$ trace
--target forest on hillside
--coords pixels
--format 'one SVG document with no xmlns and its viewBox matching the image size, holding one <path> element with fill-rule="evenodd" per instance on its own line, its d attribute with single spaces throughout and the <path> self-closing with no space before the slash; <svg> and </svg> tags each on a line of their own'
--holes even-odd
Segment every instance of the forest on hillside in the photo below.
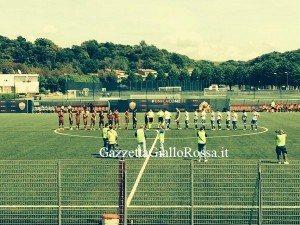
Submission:
<svg viewBox="0 0 300 225">
<path fill-rule="evenodd" d="M 59 91 L 66 79 L 76 82 L 100 82 L 104 85 L 117 83 L 117 76 L 114 70 L 122 70 L 129 76 L 121 82 L 125 85 L 131 82 L 135 82 L 142 81 L 142 77 L 135 74 L 140 69 L 152 69 L 157 71 L 157 77 L 150 73 L 145 79 L 152 82 L 159 81 L 205 81 L 206 84 L 246 85 L 263 88 L 272 87 L 276 88 L 284 86 L 289 86 L 291 90 L 300 86 L 300 49 L 283 53 L 275 52 L 268 53 L 247 61 L 238 61 L 230 60 L 223 62 L 215 62 L 203 60 L 196 60 L 180 54 L 169 52 L 164 49 L 160 49 L 143 41 L 134 46 L 115 44 L 109 42 L 103 43 L 99 43 L 95 40 L 90 40 L 83 42 L 80 46 L 74 45 L 70 48 L 61 48 L 50 40 L 43 38 L 38 38 L 33 42 L 27 41 L 24 37 L 20 36 L 15 39 L 10 39 L 0 35 L 0 73 L 5 74 L 10 74 L 17 73 L 19 69 L 23 73 L 36 73 L 40 75 L 40 89 L 51 89 L 51 91 Z"/>
</svg>

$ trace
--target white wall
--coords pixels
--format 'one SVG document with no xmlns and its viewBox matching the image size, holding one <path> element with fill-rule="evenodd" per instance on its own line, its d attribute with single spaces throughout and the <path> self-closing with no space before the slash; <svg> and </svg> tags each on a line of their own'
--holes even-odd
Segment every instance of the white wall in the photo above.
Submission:
<svg viewBox="0 0 300 225">
<path fill-rule="evenodd" d="M 0 74 L 0 93 L 28 93 L 38 93 L 39 89 L 38 74 Z"/>
</svg>

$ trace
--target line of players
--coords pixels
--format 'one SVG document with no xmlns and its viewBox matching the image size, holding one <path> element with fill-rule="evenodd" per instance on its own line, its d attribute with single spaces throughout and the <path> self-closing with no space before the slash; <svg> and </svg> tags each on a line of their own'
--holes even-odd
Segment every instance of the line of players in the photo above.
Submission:
<svg viewBox="0 0 300 225">
<path fill-rule="evenodd" d="M 77 111 L 75 115 L 75 119 L 76 123 L 75 129 L 80 130 L 81 116 L 83 120 L 83 129 L 87 130 L 89 125 L 89 130 L 96 130 L 97 112 L 94 111 L 90 113 L 89 111 L 85 110 L 83 112 Z M 100 111 L 98 115 L 99 119 L 98 128 L 99 130 L 103 128 L 105 123 L 105 116 L 107 119 L 109 126 L 114 126 L 115 129 L 121 129 L 120 124 L 120 114 L 117 108 L 114 111 L 110 110 L 105 114 L 104 111 Z M 171 129 L 171 121 L 172 113 L 165 109 L 166 110 L 159 109 L 156 115 L 157 117 L 158 127 L 162 124 L 166 126 L 166 130 Z M 217 109 L 215 113 L 212 109 L 210 115 L 210 122 L 212 130 L 222 130 L 222 122 L 223 118 L 222 113 Z M 233 130 L 237 130 L 238 116 L 237 112 L 228 110 L 227 109 L 225 117 L 225 121 L 226 129 L 229 130 L 231 129 L 231 124 Z M 194 126 L 195 130 L 198 130 L 198 125 L 199 117 L 201 120 L 201 127 L 206 128 L 206 124 L 207 114 L 205 109 L 201 110 L 195 109 L 193 115 Z M 151 109 L 145 113 L 144 118 L 144 126 L 146 130 L 151 129 L 153 125 L 155 114 Z M 255 109 L 252 113 L 252 119 L 250 124 L 251 130 L 257 130 L 258 124 L 257 122 L 260 115 Z M 176 124 L 176 129 L 182 129 L 180 123 L 181 116 L 181 112 L 177 107 L 174 120 Z M 190 114 L 186 108 L 184 114 L 184 128 L 189 130 L 190 126 Z M 59 129 L 64 129 L 64 110 L 62 109 L 58 112 L 59 124 Z M 71 109 L 68 109 L 69 129 L 73 130 L 74 114 Z M 136 109 L 132 111 L 132 129 L 137 129 L 137 113 Z M 125 122 L 125 129 L 128 129 L 129 125 L 130 117 L 129 109 L 127 109 L 124 114 Z M 245 110 L 242 113 L 243 130 L 247 130 L 247 122 L 248 116 Z M 88 119 L 90 115 L 90 122 L 88 125 Z"/>
<path fill-rule="evenodd" d="M 88 129 L 88 125 L 90 130 L 96 130 L 97 111 L 90 112 L 87 110 L 83 110 L 82 112 L 78 110 L 75 114 L 75 129 L 79 131 L 81 123 L 81 118 L 82 116 L 83 124 L 83 129 L 86 130 Z M 105 117 L 107 117 L 109 126 L 113 126 L 114 123 L 116 129 L 121 129 L 120 126 L 120 114 L 118 110 L 117 109 L 112 112 L 112 110 L 109 110 L 106 115 L 105 115 L 104 111 L 100 111 L 98 115 L 99 119 L 98 129 L 102 129 L 104 127 L 105 121 Z M 64 115 L 65 113 L 63 108 L 58 112 L 59 128 L 60 129 L 64 129 Z M 72 110 L 68 108 L 68 114 L 69 126 L 70 130 L 73 130 L 74 118 L 74 114 Z M 88 123 L 88 119 L 90 115 L 90 123 Z M 129 117 L 129 113 L 127 109 L 127 111 L 128 115 Z"/>
<path fill-rule="evenodd" d="M 222 130 L 222 121 L 223 117 L 221 112 L 217 109 L 215 113 L 212 109 L 210 113 L 210 118 L 211 130 Z M 229 130 L 231 129 L 231 124 L 233 130 L 237 130 L 238 116 L 237 112 L 233 111 L 227 110 L 225 119 L 226 129 Z M 201 120 L 201 127 L 206 129 L 207 114 L 204 108 L 200 113 L 198 109 L 195 109 L 193 116 L 194 126 L 195 130 L 198 130 L 198 125 L 199 117 Z M 157 114 L 158 118 L 158 124 L 166 124 L 166 130 L 170 129 L 171 117 L 171 113 L 167 110 L 163 111 L 159 110 Z M 251 130 L 257 130 L 258 126 L 258 119 L 260 115 L 256 110 L 253 110 L 252 115 L 251 123 L 250 124 Z M 190 128 L 189 122 L 190 118 L 190 114 L 187 109 L 184 112 L 184 124 L 186 130 Z M 176 107 L 175 123 L 176 121 L 176 129 L 182 129 L 180 125 L 180 110 Z M 243 130 L 247 130 L 247 122 L 248 116 L 246 111 L 244 110 L 242 113 Z M 145 124 L 147 128 L 146 118 L 145 119 Z"/>
</svg>

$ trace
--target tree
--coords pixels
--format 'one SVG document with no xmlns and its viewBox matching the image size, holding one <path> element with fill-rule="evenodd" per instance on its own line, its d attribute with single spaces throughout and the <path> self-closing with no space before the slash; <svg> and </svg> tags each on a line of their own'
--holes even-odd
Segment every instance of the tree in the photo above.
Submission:
<svg viewBox="0 0 300 225">
<path fill-rule="evenodd" d="M 89 58 L 96 60 L 98 55 L 99 49 L 98 42 L 95 40 L 91 40 L 89 41 L 83 42 L 81 46 L 84 50 L 85 49 L 89 56 Z"/>
<path fill-rule="evenodd" d="M 73 53 L 74 57 L 74 61 L 79 61 L 77 62 L 82 63 L 86 60 L 89 59 L 89 55 L 88 54 L 83 48 L 79 46 L 73 45 L 71 49 Z"/>
<path fill-rule="evenodd" d="M 190 75 L 187 69 L 182 69 L 180 72 L 179 76 L 178 77 L 179 80 L 181 81 L 185 81 L 190 80 Z"/>
<path fill-rule="evenodd" d="M 24 63 L 31 64 L 32 54 L 33 49 L 33 45 L 29 42 L 26 41 L 26 39 L 19 35 L 15 41 L 15 46 L 11 54 L 13 58 L 14 62 L 19 63 Z"/>
<path fill-rule="evenodd" d="M 49 76 L 51 77 L 47 77 L 45 84 L 45 86 L 44 86 L 46 90 L 50 90 L 52 92 L 59 91 L 58 84 L 58 78 L 54 76 Z"/>
<path fill-rule="evenodd" d="M 167 80 L 167 78 L 165 72 L 161 69 L 160 68 L 157 72 L 156 82 L 157 81 L 163 81 Z"/>
<path fill-rule="evenodd" d="M 199 77 L 201 81 L 206 80 L 209 84 L 213 78 L 213 67 L 214 67 L 212 63 L 207 61 L 200 61 L 198 65 L 197 65 L 200 70 L 200 77 Z"/>
<path fill-rule="evenodd" d="M 195 68 L 192 72 L 191 77 L 190 76 L 191 81 L 195 81 L 200 79 L 201 73 L 200 69 L 199 68 Z"/>
<path fill-rule="evenodd" d="M 171 54 L 170 58 L 171 62 L 175 64 L 178 68 L 184 68 L 184 61 L 182 57 L 181 58 L 178 54 L 172 53 L 174 54 Z"/>
<path fill-rule="evenodd" d="M 238 66 L 234 72 L 234 77 L 236 77 L 237 84 L 240 85 L 245 85 L 246 80 L 247 76 L 247 72 L 246 71 L 245 66 Z"/>
<path fill-rule="evenodd" d="M 85 60 L 83 64 L 81 69 L 84 74 L 95 73 L 97 72 L 99 68 L 98 63 L 98 62 L 92 59 L 88 59 L 86 60 Z"/>
<path fill-rule="evenodd" d="M 154 74 L 150 73 L 149 73 L 146 78 L 145 80 L 148 81 L 155 81 L 156 79 Z"/>
<path fill-rule="evenodd" d="M 128 85 L 131 83 L 135 83 L 141 80 L 139 77 L 141 76 L 138 76 L 132 72 L 130 72 L 132 71 L 128 72 L 128 77 L 124 79 L 123 79 L 122 83 Z"/>
<path fill-rule="evenodd" d="M 168 79 L 173 81 L 178 80 L 179 74 L 179 72 L 177 68 L 173 67 L 169 72 L 168 75 Z"/>
<path fill-rule="evenodd" d="M 112 60 L 112 65 L 111 69 L 117 69 L 127 71 L 129 67 L 128 64 L 129 63 L 127 58 L 122 56 L 118 56 Z"/>
<path fill-rule="evenodd" d="M 229 85 L 230 90 L 231 90 L 232 86 L 236 84 L 235 81 L 234 73 L 236 68 L 235 67 L 231 62 L 227 62 L 222 64 L 221 65 L 223 69 L 224 79 L 224 80 L 227 85 Z"/>
<path fill-rule="evenodd" d="M 50 40 L 43 38 L 39 38 L 33 43 L 35 44 L 34 47 L 33 52 L 35 56 L 38 63 L 51 69 L 55 68 L 56 64 L 56 53 L 57 53 L 59 49 L 57 45 L 56 45 Z"/>
</svg>

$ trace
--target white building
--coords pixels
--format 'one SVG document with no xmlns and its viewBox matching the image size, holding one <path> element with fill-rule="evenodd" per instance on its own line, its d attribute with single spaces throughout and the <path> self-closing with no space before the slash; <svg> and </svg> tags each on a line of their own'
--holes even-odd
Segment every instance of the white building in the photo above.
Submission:
<svg viewBox="0 0 300 225">
<path fill-rule="evenodd" d="M 35 93 L 39 93 L 39 83 L 38 79 L 39 75 L 37 74 L 0 74 L 0 93 L 22 93 L 26 94 Z"/>
</svg>

